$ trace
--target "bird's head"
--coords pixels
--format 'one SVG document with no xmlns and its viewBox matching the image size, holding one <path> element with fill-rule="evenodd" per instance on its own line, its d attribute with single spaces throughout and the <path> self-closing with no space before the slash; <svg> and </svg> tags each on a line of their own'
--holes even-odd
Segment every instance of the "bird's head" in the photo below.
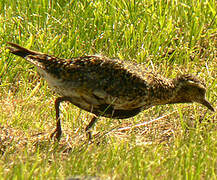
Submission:
<svg viewBox="0 0 217 180">
<path fill-rule="evenodd" d="M 191 75 L 179 75 L 181 76 L 177 76 L 174 80 L 174 84 L 177 89 L 177 94 L 176 94 L 178 103 L 179 102 L 196 102 L 201 104 L 205 106 L 212 111 L 216 111 L 214 109 L 208 100 L 207 101 L 205 96 L 206 92 L 206 84 L 199 80 L 195 77 Z"/>
</svg>

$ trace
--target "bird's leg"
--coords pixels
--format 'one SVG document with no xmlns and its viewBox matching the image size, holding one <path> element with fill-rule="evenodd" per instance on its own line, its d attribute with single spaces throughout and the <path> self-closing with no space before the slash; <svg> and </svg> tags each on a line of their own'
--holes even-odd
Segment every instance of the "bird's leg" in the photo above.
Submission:
<svg viewBox="0 0 217 180">
<path fill-rule="evenodd" d="M 93 116 L 90 122 L 86 127 L 85 129 L 89 142 L 92 138 L 91 133 L 90 131 L 90 128 L 94 125 L 97 120 L 97 117 L 95 116 Z"/>
<path fill-rule="evenodd" d="M 60 111 L 59 107 L 61 102 L 66 101 L 70 101 L 70 98 L 68 97 L 58 97 L 55 101 L 56 118 L 56 128 L 52 134 L 50 136 L 51 139 L 56 133 L 56 136 L 55 136 L 58 141 L 59 141 L 62 133 L 61 126 L 60 115 Z"/>
</svg>

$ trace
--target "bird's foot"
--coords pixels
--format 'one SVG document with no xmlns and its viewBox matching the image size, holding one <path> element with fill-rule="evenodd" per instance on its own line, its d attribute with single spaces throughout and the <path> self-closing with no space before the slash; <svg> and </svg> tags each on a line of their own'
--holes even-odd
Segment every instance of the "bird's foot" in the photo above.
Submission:
<svg viewBox="0 0 217 180">
<path fill-rule="evenodd" d="M 50 138 L 51 140 L 54 136 L 55 134 L 55 138 L 58 142 L 60 140 L 62 132 L 61 129 L 57 128 L 56 128 L 52 134 L 51 132 Z"/>
<path fill-rule="evenodd" d="M 90 131 L 86 131 L 86 135 L 87 139 L 88 142 L 92 142 L 92 135 Z"/>
</svg>

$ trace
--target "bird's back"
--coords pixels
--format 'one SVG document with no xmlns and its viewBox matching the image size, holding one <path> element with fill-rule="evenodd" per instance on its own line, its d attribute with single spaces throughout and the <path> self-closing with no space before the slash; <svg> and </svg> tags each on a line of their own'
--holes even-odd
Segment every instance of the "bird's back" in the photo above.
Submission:
<svg viewBox="0 0 217 180">
<path fill-rule="evenodd" d="M 138 96 L 143 96 L 147 93 L 144 91 L 147 86 L 147 89 L 149 85 L 145 78 L 141 76 L 138 72 L 132 69 L 138 68 L 133 65 L 127 62 L 123 62 L 119 60 L 109 59 L 105 57 L 99 56 L 85 56 L 83 57 L 75 58 L 67 60 L 59 60 L 58 67 L 53 66 L 47 70 L 52 74 L 63 81 L 68 82 L 78 83 L 79 87 L 84 88 L 96 90 L 101 90 L 105 91 L 111 95 L 117 97 L 124 96 L 122 97 L 134 98 Z M 142 72 L 150 75 L 148 76 L 153 76 L 149 71 Z M 142 66 L 140 70 L 141 72 Z"/>
</svg>

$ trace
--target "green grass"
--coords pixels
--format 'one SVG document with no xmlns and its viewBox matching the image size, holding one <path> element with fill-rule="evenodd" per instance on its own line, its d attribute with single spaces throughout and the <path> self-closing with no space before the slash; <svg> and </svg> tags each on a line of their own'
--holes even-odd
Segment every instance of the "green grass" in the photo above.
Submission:
<svg viewBox="0 0 217 180">
<path fill-rule="evenodd" d="M 171 1 L 147 1 L 119 0 L 105 1 L 101 0 L 93 1 L 62 1 L 58 3 L 53 1 L 37 0 L 32 1 L 28 0 L 0 0 L 0 120 L 0 179 L 64 179 L 71 176 L 94 176 L 102 178 L 123 179 L 217 179 L 217 112 L 213 113 L 198 104 L 187 104 L 160 106 L 147 110 L 135 117 L 121 121 L 101 118 L 93 129 L 97 142 L 88 145 L 85 141 L 84 127 L 90 119 L 90 115 L 69 104 L 63 104 L 62 108 L 64 134 L 59 144 L 49 140 L 48 136 L 55 127 L 54 101 L 56 96 L 48 87 L 46 82 L 40 80 L 34 68 L 24 60 L 12 55 L 5 49 L 7 40 L 29 48 L 65 58 L 93 54 L 102 54 L 108 56 L 141 63 L 167 77 L 173 78 L 180 72 L 193 74 L 205 80 L 208 89 L 207 97 L 216 109 L 217 89 L 217 25 L 216 0 L 187 1 L 183 0 Z M 137 124 L 158 118 L 162 118 L 137 128 Z M 119 127 L 132 127 L 122 132 Z"/>
</svg>

